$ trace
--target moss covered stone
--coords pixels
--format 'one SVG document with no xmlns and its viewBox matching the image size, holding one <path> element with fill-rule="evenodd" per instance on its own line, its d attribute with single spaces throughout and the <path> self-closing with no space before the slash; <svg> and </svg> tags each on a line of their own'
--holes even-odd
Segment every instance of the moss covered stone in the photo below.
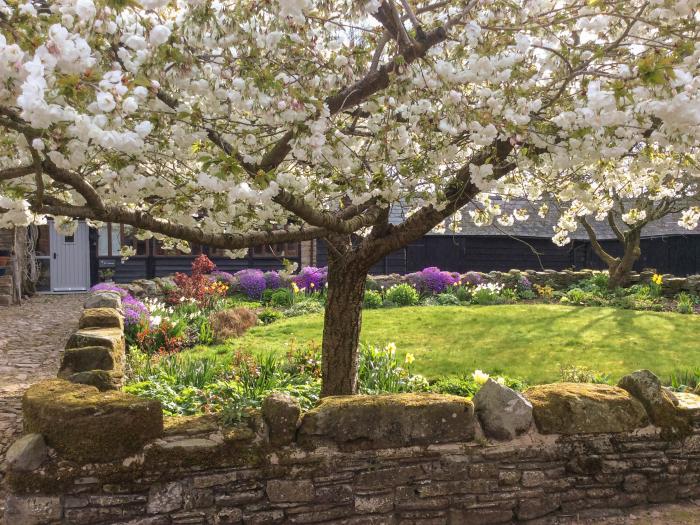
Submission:
<svg viewBox="0 0 700 525">
<path fill-rule="evenodd" d="M 336 396 L 324 398 L 318 406 L 304 415 L 298 435 L 300 444 L 312 446 L 318 442 L 329 441 L 336 442 L 342 449 L 368 449 L 465 441 L 471 440 L 474 436 L 474 408 L 471 402 L 464 397 L 433 394 L 397 394 L 377 396 Z"/>
<path fill-rule="evenodd" d="M 642 403 L 647 412 L 652 423 L 671 435 L 683 436 L 691 433 L 691 422 L 689 414 L 677 408 L 678 401 L 674 394 L 663 388 L 658 377 L 649 370 L 640 370 L 620 378 L 618 386 L 627 391 Z"/>
<path fill-rule="evenodd" d="M 88 328 L 81 329 L 72 334 L 66 345 L 66 349 L 80 348 L 94 346 L 105 347 L 111 349 L 115 352 L 120 353 L 124 353 L 125 349 L 125 344 L 123 330 L 116 328 Z"/>
<path fill-rule="evenodd" d="M 123 321 L 123 317 L 119 311 L 113 308 L 92 308 L 84 310 L 79 321 L 79 329 L 90 328 L 116 328 L 122 330 L 124 326 Z"/>
<path fill-rule="evenodd" d="M 80 462 L 106 462 L 125 457 L 140 450 L 144 444 L 163 434 L 163 417 L 160 402 L 136 397 L 119 391 L 101 392 L 94 387 L 55 379 L 36 384 L 26 391 L 22 403 L 25 431 L 43 434 L 49 446 L 53 447 L 63 457 Z"/>
<path fill-rule="evenodd" d="M 121 385 L 122 377 L 111 372 L 103 370 L 93 370 L 74 373 L 67 378 L 70 382 L 75 383 L 93 386 L 101 391 L 117 390 Z"/>
<path fill-rule="evenodd" d="M 576 383 L 556 383 L 558 384 L 541 385 L 530 388 L 523 394 L 532 403 L 535 422 L 540 432 L 546 434 L 610 433 L 619 432 L 628 432 L 647 425 L 648 421 L 646 413 L 642 404 L 623 389 L 609 385 Z"/>
<path fill-rule="evenodd" d="M 123 366 L 124 354 L 117 352 L 111 348 L 100 346 L 91 346 L 80 348 L 72 348 L 65 351 L 62 358 L 61 365 L 58 375 L 59 377 L 66 378 L 75 373 L 94 370 L 114 371 L 120 373 L 123 371 Z"/>
<path fill-rule="evenodd" d="M 281 393 L 274 393 L 264 399 L 262 406 L 262 414 L 268 430 L 268 436 L 270 443 L 274 446 L 282 446 L 290 444 L 294 439 L 300 421 L 301 409 L 299 403 L 293 398 L 287 394 Z"/>
</svg>

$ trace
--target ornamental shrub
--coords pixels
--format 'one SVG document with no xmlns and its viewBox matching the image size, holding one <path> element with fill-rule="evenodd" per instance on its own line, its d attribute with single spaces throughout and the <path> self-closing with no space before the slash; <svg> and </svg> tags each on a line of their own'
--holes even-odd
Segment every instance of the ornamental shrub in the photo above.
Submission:
<svg viewBox="0 0 700 525">
<path fill-rule="evenodd" d="M 325 267 L 319 268 L 311 266 L 303 268 L 293 279 L 293 281 L 299 289 L 303 289 L 310 292 L 313 291 L 322 291 L 324 288 L 327 281 L 327 268 Z"/>
<path fill-rule="evenodd" d="M 124 289 L 118 286 L 111 283 L 100 283 L 90 288 L 90 292 L 113 292 L 118 294 L 122 297 L 128 296 L 128 292 Z"/>
<path fill-rule="evenodd" d="M 267 285 L 265 275 L 261 270 L 255 269 L 245 269 L 234 273 L 235 277 L 238 278 L 239 286 L 240 290 L 250 298 L 255 299 L 260 299 Z"/>
<path fill-rule="evenodd" d="M 410 306 L 418 304 L 420 297 L 416 289 L 408 283 L 403 283 L 401 284 L 397 284 L 389 288 L 386 294 L 386 297 L 388 301 L 399 306 Z"/>
<path fill-rule="evenodd" d="M 276 307 L 288 307 L 292 305 L 294 301 L 293 291 L 283 288 L 279 288 L 281 289 L 274 290 L 270 296 L 269 302 L 271 306 Z"/>
<path fill-rule="evenodd" d="M 264 276 L 267 289 L 279 289 L 282 285 L 282 279 L 280 275 L 277 271 L 269 271 L 264 273 Z"/>
<path fill-rule="evenodd" d="M 428 267 L 418 272 L 412 273 L 407 276 L 409 283 L 413 285 L 419 292 L 429 294 L 437 294 L 441 293 L 450 287 L 459 282 L 459 275 L 454 273 L 443 271 L 436 267 Z"/>
<path fill-rule="evenodd" d="M 305 315 L 319 313 L 324 310 L 324 306 L 316 299 L 307 299 L 298 301 L 288 308 L 283 311 L 283 314 L 287 317 L 292 317 Z"/>
<path fill-rule="evenodd" d="M 461 303 L 460 299 L 456 295 L 452 293 L 440 293 L 435 298 L 438 305 L 443 306 L 456 305 L 460 305 Z"/>
<path fill-rule="evenodd" d="M 284 317 L 282 313 L 276 310 L 269 308 L 263 310 L 258 314 L 258 318 L 264 325 L 270 324 Z"/>
<path fill-rule="evenodd" d="M 475 272 L 468 272 L 462 277 L 461 282 L 466 286 L 470 286 L 475 287 L 485 282 L 484 278 L 479 273 Z"/>
<path fill-rule="evenodd" d="M 372 290 L 366 290 L 365 293 L 363 303 L 363 307 L 369 309 L 374 309 L 382 307 L 383 303 L 383 299 L 381 295 L 378 291 Z"/>
</svg>

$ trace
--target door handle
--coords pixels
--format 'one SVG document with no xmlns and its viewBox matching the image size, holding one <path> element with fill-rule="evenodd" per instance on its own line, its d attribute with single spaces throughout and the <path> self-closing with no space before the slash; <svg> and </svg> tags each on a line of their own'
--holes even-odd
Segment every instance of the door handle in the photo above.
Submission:
<svg viewBox="0 0 700 525">
<path fill-rule="evenodd" d="M 53 254 L 53 258 L 54 260 L 57 259 L 57 254 L 55 251 Z"/>
</svg>

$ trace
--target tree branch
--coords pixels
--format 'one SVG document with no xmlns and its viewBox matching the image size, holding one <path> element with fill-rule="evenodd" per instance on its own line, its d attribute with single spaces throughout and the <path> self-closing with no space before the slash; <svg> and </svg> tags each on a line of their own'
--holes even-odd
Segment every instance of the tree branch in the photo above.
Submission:
<svg viewBox="0 0 700 525">
<path fill-rule="evenodd" d="M 130 210 L 110 205 L 105 206 L 102 210 L 97 210 L 89 206 L 76 206 L 68 204 L 53 197 L 45 196 L 45 205 L 39 206 L 36 202 L 32 202 L 32 208 L 35 212 L 50 215 L 71 217 L 77 219 L 87 219 L 131 225 L 137 228 L 202 245 L 231 250 L 263 245 L 308 240 L 324 236 L 332 233 L 321 228 L 312 227 L 295 230 L 276 230 L 268 232 L 254 232 L 243 234 L 235 233 L 207 233 L 198 228 L 170 222 L 166 220 L 157 218 L 138 210 Z"/>
<path fill-rule="evenodd" d="M 618 259 L 607 253 L 600 244 L 594 229 L 592 227 L 588 222 L 585 217 L 579 217 L 578 219 L 581 225 L 583 226 L 587 233 L 592 247 L 594 251 L 601 259 L 604 263 L 610 267 L 617 263 Z M 624 242 L 624 240 L 620 242 Z"/>
</svg>

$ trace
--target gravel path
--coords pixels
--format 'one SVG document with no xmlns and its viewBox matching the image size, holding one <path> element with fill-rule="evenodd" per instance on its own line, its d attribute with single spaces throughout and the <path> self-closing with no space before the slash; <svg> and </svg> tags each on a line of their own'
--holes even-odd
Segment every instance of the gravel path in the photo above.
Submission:
<svg viewBox="0 0 700 525">
<path fill-rule="evenodd" d="M 2 484 L 5 470 L 4 459 L 6 450 L 21 432 L 21 396 L 30 385 L 46 378 L 55 376 L 58 369 L 61 352 L 71 331 L 76 328 L 85 295 L 76 294 L 72 295 L 38 295 L 26 301 L 20 306 L 0 307 L 0 523 L 2 518 L 4 503 Z"/>
</svg>

